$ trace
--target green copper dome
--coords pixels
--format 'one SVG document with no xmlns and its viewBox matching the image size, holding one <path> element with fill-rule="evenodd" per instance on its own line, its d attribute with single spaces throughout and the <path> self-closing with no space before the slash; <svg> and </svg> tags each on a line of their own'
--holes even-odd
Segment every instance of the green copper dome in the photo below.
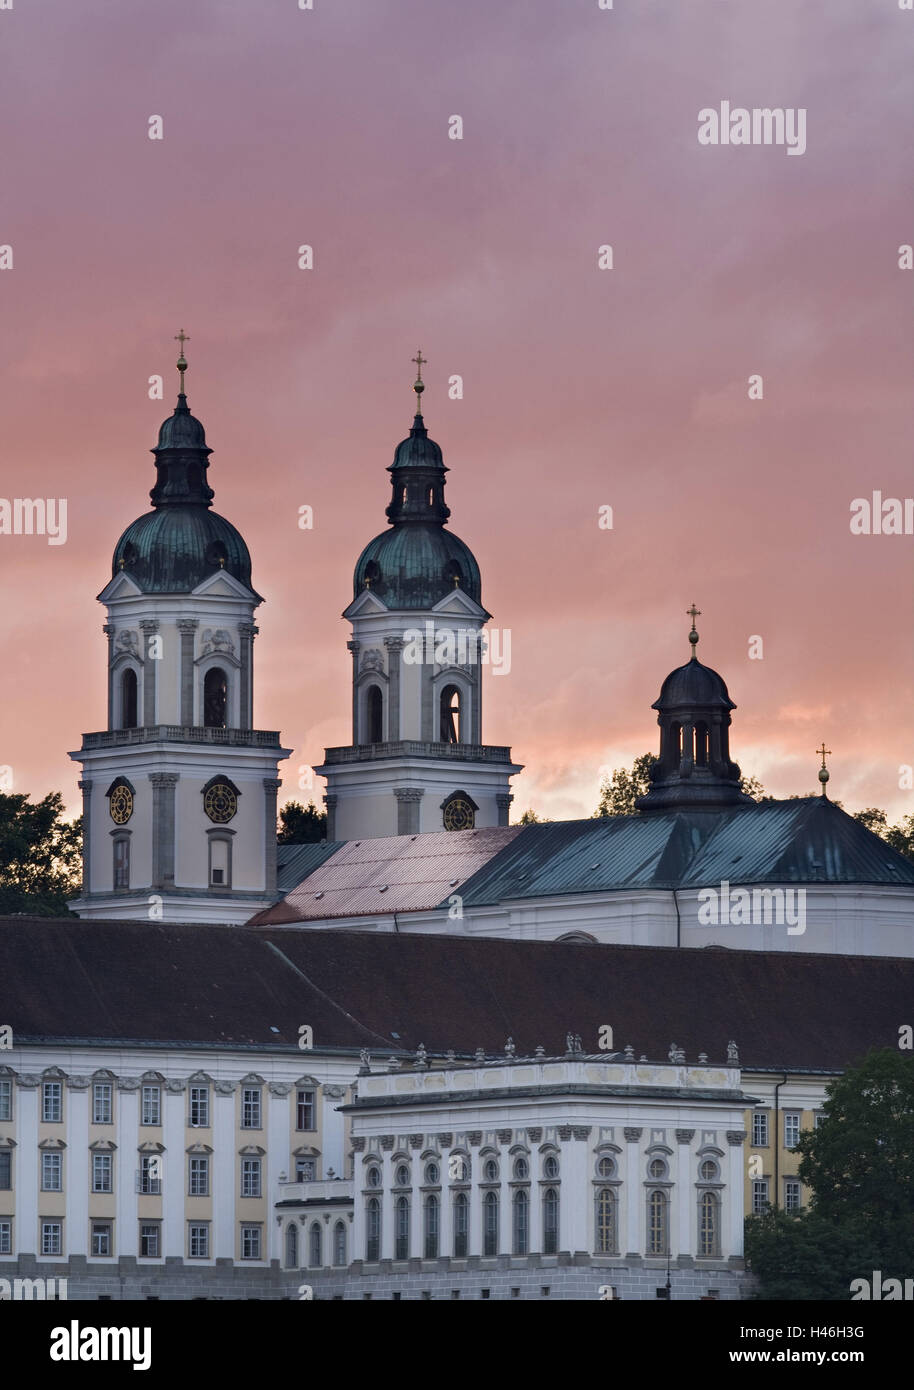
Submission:
<svg viewBox="0 0 914 1390">
<path fill-rule="evenodd" d="M 409 437 L 399 444 L 389 470 L 392 478 L 392 499 L 385 512 L 392 526 L 369 542 L 358 559 L 354 575 L 354 597 L 369 588 L 388 608 L 429 609 L 456 588 L 460 588 L 475 602 L 481 605 L 481 584 L 478 564 L 466 544 L 446 529 L 450 512 L 444 501 L 445 467 L 440 447 L 428 437 L 421 414 L 416 415 Z"/>
<path fill-rule="evenodd" d="M 113 577 L 124 571 L 146 593 L 188 593 L 214 572 L 224 570 L 250 589 L 251 585 L 251 557 L 242 536 L 231 523 L 211 510 L 214 493 L 207 480 L 209 450 L 203 426 L 190 412 L 182 390 L 174 413 L 161 426 L 155 453 L 157 480 L 150 493 L 153 509 L 133 522 L 123 533 L 115 548 L 112 567 Z"/>
<path fill-rule="evenodd" d="M 455 535 L 440 526 L 411 523 L 394 527 L 374 538 L 364 549 L 355 567 L 354 592 L 356 597 L 367 587 L 390 608 L 429 609 L 457 586 L 477 603 L 481 603 L 481 581 L 478 565 L 469 547 Z"/>
<path fill-rule="evenodd" d="M 251 588 L 251 558 L 245 542 L 234 526 L 219 514 L 199 506 L 169 506 L 150 511 L 137 519 L 124 531 L 115 548 L 112 570 L 114 576 L 124 570 L 145 593 L 190 593 L 204 578 L 221 568 Z"/>
</svg>

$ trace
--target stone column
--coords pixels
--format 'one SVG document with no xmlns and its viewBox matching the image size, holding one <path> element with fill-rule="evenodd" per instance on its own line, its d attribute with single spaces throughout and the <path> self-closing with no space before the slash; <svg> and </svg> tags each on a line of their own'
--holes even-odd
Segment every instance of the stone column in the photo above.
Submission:
<svg viewBox="0 0 914 1390">
<path fill-rule="evenodd" d="M 65 1231 L 68 1257 L 89 1254 L 89 1222 L 83 1219 L 86 1212 L 86 1193 L 90 1191 L 89 1110 L 90 1078 L 86 1076 L 68 1076 L 65 1093 L 67 1148 L 65 1160 L 66 1222 Z M 118 1172 L 114 1178 L 114 1189 L 119 1202 L 121 1178 Z M 116 1152 L 112 1157 L 119 1169 L 119 1156 Z M 133 1176 L 131 1172 L 129 1191 L 133 1192 Z M 112 1247 L 112 1254 L 121 1254 L 120 1249 Z M 115 1231 L 115 1240 L 120 1241 L 120 1230 Z"/>
<path fill-rule="evenodd" d="M 123 1078 L 117 1080 L 117 1140 L 120 1150 L 112 1157 L 115 1170 L 116 1216 L 115 1233 L 118 1257 L 136 1257 L 139 1252 L 139 1230 L 135 1176 L 139 1163 L 137 1151 L 139 1110 L 138 1094 L 141 1083 L 137 1077 Z"/>
<path fill-rule="evenodd" d="M 352 656 L 352 745 L 357 746 L 360 741 L 360 736 L 358 712 L 358 682 L 360 642 L 351 639 L 346 645 Z"/>
<path fill-rule="evenodd" d="M 82 882 L 82 896 L 86 896 L 90 891 L 92 841 L 91 810 L 91 795 L 93 783 L 91 779 L 82 779 L 77 783 L 83 795 Z"/>
<path fill-rule="evenodd" d="M 641 1180 L 639 1158 L 639 1144 L 643 1129 L 636 1127 L 624 1127 L 624 1136 L 627 1144 L 626 1155 L 625 1185 L 627 1218 L 626 1255 L 642 1255 L 644 1244 L 641 1237 L 643 1222 L 644 1188 Z M 622 1243 L 620 1239 L 620 1255 L 622 1252 Z"/>
<path fill-rule="evenodd" d="M 497 823 L 499 827 L 504 827 L 509 825 L 509 814 L 510 806 L 514 799 L 512 794 L 508 793 L 497 793 L 495 798 L 498 811 L 498 816 Z"/>
<path fill-rule="evenodd" d="M 419 804 L 424 794 L 424 789 L 418 788 L 401 787 L 394 789 L 394 794 L 397 800 L 397 835 L 403 835 L 420 833 L 420 809 Z"/>
<path fill-rule="evenodd" d="M 213 1087 L 212 1106 L 212 1142 L 214 1151 L 211 1162 L 212 1224 L 210 1251 L 212 1258 L 235 1261 L 236 1223 L 235 1216 L 239 1177 L 235 1137 L 235 1082 L 228 1080 L 216 1080 Z M 268 1208 L 272 1218 L 273 1190 L 268 1184 L 266 1156 L 262 1161 L 262 1192 L 268 1200 Z M 264 1231 L 262 1239 L 262 1258 L 268 1260 L 272 1223 Z"/>
<path fill-rule="evenodd" d="M 385 1135 L 381 1137 L 382 1180 L 380 1190 L 372 1194 L 377 1196 L 381 1203 L 381 1231 L 380 1254 L 381 1259 L 390 1261 L 394 1258 L 395 1244 L 395 1213 L 391 1192 L 392 1176 L 391 1152 L 394 1141 L 393 1136 Z"/>
<path fill-rule="evenodd" d="M 409 1238 L 409 1254 L 411 1258 L 424 1258 L 424 1210 L 423 1195 L 419 1189 L 424 1183 L 424 1165 L 421 1159 L 421 1153 L 425 1146 L 423 1135 L 409 1135 L 409 1144 L 411 1155 L 410 1219 Z M 413 1141 L 420 1140 L 418 1144 Z"/>
<path fill-rule="evenodd" d="M 114 653 L 113 640 L 116 629 L 114 625 L 105 624 L 102 629 L 107 638 L 107 649 L 108 671 L 107 683 L 108 719 L 107 726 L 109 730 L 114 730 L 114 680 L 113 661 Z"/>
<path fill-rule="evenodd" d="M 441 1146 L 439 1164 L 441 1190 L 439 1196 L 439 1253 L 441 1258 L 449 1258 L 453 1256 L 453 1222 L 452 1205 L 453 1201 L 449 1178 L 449 1166 L 450 1150 L 453 1146 L 454 1138 L 452 1134 L 439 1135 L 439 1142 Z M 469 1238 L 472 1240 L 472 1231 Z"/>
<path fill-rule="evenodd" d="M 744 1203 L 744 1161 L 743 1146 L 747 1136 L 746 1131 L 727 1131 L 726 1135 L 729 1147 L 726 1204 L 726 1221 L 722 1221 L 721 1256 L 725 1258 L 741 1258 L 743 1253 Z"/>
<path fill-rule="evenodd" d="M 398 742 L 400 738 L 400 685 L 403 642 L 400 638 L 384 638 L 384 645 L 387 650 L 388 664 L 388 718 L 387 739 L 391 742 Z"/>
<path fill-rule="evenodd" d="M 327 815 L 327 841 L 333 841 L 336 837 L 336 814 L 338 802 L 338 795 L 329 793 L 324 795 L 323 799 Z"/>
<path fill-rule="evenodd" d="M 264 817 L 265 893 L 274 897 L 277 892 L 277 794 L 282 782 L 279 778 L 263 778 L 264 794 Z"/>
<path fill-rule="evenodd" d="M 240 702 L 239 727 L 244 730 L 253 729 L 253 640 L 259 629 L 253 622 L 239 623 L 240 647 Z"/>
<path fill-rule="evenodd" d="M 695 1190 L 690 1171 L 690 1145 L 695 1133 L 694 1129 L 677 1129 L 675 1133 L 678 1147 L 678 1166 L 675 1191 L 678 1204 L 678 1252 L 674 1244 L 672 1227 L 670 1233 L 671 1237 L 670 1246 L 672 1258 L 691 1257 L 698 1254 L 698 1242 L 693 1243 L 691 1237 Z"/>
<path fill-rule="evenodd" d="M 156 713 L 157 661 L 150 656 L 149 645 L 149 638 L 159 632 L 159 623 L 157 619 L 140 620 L 142 650 L 141 657 L 143 665 L 143 726 L 150 727 L 157 723 Z"/>
<path fill-rule="evenodd" d="M 499 1227 L 498 1254 L 513 1254 L 513 1190 L 510 1185 L 511 1177 L 511 1160 L 506 1148 L 500 1148 L 498 1154 L 500 1187 L 499 1192 Z"/>
<path fill-rule="evenodd" d="M 566 1148 L 561 1170 L 562 1183 L 559 1191 L 564 1193 L 565 1200 L 560 1202 L 561 1223 L 560 1236 L 560 1248 L 566 1248 L 572 1255 L 591 1250 L 589 1234 L 591 1214 L 587 1201 L 575 1200 L 573 1194 L 592 1192 L 590 1185 L 589 1143 L 591 1132 L 591 1126 L 574 1126 L 572 1130 L 573 1144 Z M 567 1233 L 568 1244 L 562 1247 L 561 1240 Z M 570 1209 L 566 1216 L 566 1206 Z"/>
<path fill-rule="evenodd" d="M 180 722 L 183 728 L 194 726 L 194 636 L 199 622 L 195 619 L 179 619 L 176 624 L 180 634 Z"/>
<path fill-rule="evenodd" d="M 20 1074 L 15 1078 L 16 1092 L 15 1098 L 18 1142 L 21 1156 L 16 1162 L 16 1206 L 15 1241 L 19 1256 L 41 1254 L 41 1244 L 38 1220 L 38 1204 L 39 1198 L 38 1181 L 40 1160 L 38 1156 L 40 1099 L 41 1077 L 36 1074 Z M 66 1245 L 63 1245 L 61 1259 L 66 1258 Z M 68 1239 L 68 1231 L 65 1227 L 64 1238 Z"/>
<path fill-rule="evenodd" d="M 175 790 L 179 775 L 174 773 L 150 773 L 149 778 L 153 791 L 152 824 L 152 888 L 166 888 L 174 885 L 175 862 Z"/>
<path fill-rule="evenodd" d="M 166 1080 L 162 1096 L 162 1142 L 164 1147 L 162 1189 L 162 1255 L 173 1257 L 186 1255 L 185 1226 L 185 1195 L 187 1188 L 187 1163 L 186 1150 L 189 1141 L 188 1136 L 186 1106 L 186 1081 L 180 1077 Z"/>
<path fill-rule="evenodd" d="M 473 669 L 473 675 L 471 687 L 471 714 L 469 736 L 465 741 L 474 744 L 482 744 L 482 671 L 480 662 L 482 633 L 475 635 L 476 644 L 476 663 Z"/>
<path fill-rule="evenodd" d="M 694 725 L 690 723 L 682 723 L 682 755 L 680 765 L 680 773 L 684 776 L 690 776 L 694 765 Z"/>
</svg>

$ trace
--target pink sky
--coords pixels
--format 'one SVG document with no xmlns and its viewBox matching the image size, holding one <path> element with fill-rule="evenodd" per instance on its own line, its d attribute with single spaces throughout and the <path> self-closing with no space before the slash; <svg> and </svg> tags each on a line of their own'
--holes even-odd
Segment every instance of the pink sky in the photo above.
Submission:
<svg viewBox="0 0 914 1390">
<path fill-rule="evenodd" d="M 310 13 L 290 1 L 16 4 L 0 15 L 0 111 L 4 140 L 0 243 L 14 246 L 14 270 L 0 273 L 3 497 L 67 497 L 69 541 L 0 535 L 3 588 L 0 761 L 34 798 L 58 788 L 76 811 L 78 770 L 65 754 L 105 721 L 104 611 L 97 602 L 119 533 L 147 507 L 157 426 L 175 404 L 174 333 L 189 332 L 188 401 L 207 429 L 216 508 L 245 534 L 262 605 L 255 654 L 255 722 L 294 746 L 280 798 L 298 797 L 298 768 L 350 739 L 346 606 L 357 553 L 387 523 L 388 463 L 410 424 L 415 347 L 427 355 L 426 425 L 445 452 L 452 529 L 474 549 L 483 573 L 483 603 L 512 635 L 511 674 L 486 678 L 484 740 L 510 744 L 526 771 L 515 781 L 515 807 L 563 819 L 592 813 L 601 773 L 658 744 L 653 702 L 666 672 L 688 658 L 686 607 L 699 604 L 700 656 L 724 675 L 736 704 L 731 750 L 777 796 L 814 790 L 819 741 L 832 748 L 830 792 L 850 809 L 879 804 L 894 817 L 914 811 L 914 792 L 899 790 L 899 765 L 914 763 L 911 537 L 850 535 L 851 499 L 912 494 L 911 273 L 897 269 L 897 246 L 911 240 L 913 16 L 889 0 L 723 4 L 718 0 L 616 0 L 615 10 L 549 0 L 318 0 Z M 739 106 L 807 108 L 807 149 L 699 146 L 698 111 L 726 99 Z M 165 375 L 166 401 L 147 400 L 147 377 Z M 297 270 L 299 244 L 314 245 L 315 270 Z M 747 399 L 751 373 L 764 375 L 764 401 Z M 597 270 L 597 248 L 613 245 L 615 269 Z M 164 117 L 164 141 L 146 138 L 150 115 Z M 297 529 L 300 505 L 314 507 L 314 531 Z M 447 399 L 450 375 L 464 377 L 464 400 Z M 464 140 L 447 139 L 451 115 L 463 116 Z M 764 660 L 748 659 L 750 636 L 764 637 Z M 614 530 L 596 525 L 603 504 L 614 508 Z"/>
</svg>

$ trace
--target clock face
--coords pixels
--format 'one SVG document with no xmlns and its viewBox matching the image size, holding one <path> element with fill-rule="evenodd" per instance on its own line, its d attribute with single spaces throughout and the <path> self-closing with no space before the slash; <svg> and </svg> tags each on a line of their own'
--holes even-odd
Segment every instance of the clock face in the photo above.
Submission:
<svg viewBox="0 0 914 1390">
<path fill-rule="evenodd" d="M 455 798 L 449 802 L 444 809 L 444 828 L 449 831 L 467 830 L 474 827 L 475 821 L 475 814 L 472 805 L 466 800 L 462 798 Z"/>
<path fill-rule="evenodd" d="M 225 823 L 233 818 L 237 810 L 237 797 L 231 786 L 224 783 L 216 783 L 207 790 L 204 799 L 204 810 L 211 821 L 218 823 Z"/>
<path fill-rule="evenodd" d="M 117 825 L 125 824 L 131 817 L 134 807 L 134 798 L 129 788 L 123 784 L 119 784 L 112 791 L 109 800 L 109 810 L 111 818 Z"/>
</svg>

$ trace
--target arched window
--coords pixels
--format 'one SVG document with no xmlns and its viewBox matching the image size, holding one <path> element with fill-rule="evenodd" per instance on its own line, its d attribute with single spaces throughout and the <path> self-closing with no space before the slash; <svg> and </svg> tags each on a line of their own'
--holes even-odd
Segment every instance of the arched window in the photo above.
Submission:
<svg viewBox="0 0 914 1390">
<path fill-rule="evenodd" d="M 525 1157 L 519 1156 L 515 1161 L 513 1169 L 514 1179 L 520 1181 L 525 1181 L 529 1175 L 529 1165 Z"/>
<path fill-rule="evenodd" d="M 513 1200 L 513 1255 L 524 1255 L 528 1254 L 529 1228 L 529 1198 L 526 1190 L 522 1189 L 515 1192 Z"/>
<path fill-rule="evenodd" d="M 203 722 L 206 727 L 225 728 L 227 715 L 227 697 L 228 685 L 226 673 L 222 668 L 215 667 L 208 670 L 205 675 L 203 691 L 204 717 Z"/>
<path fill-rule="evenodd" d="M 468 1202 L 467 1195 L 461 1192 L 455 1195 L 453 1205 L 454 1243 L 454 1258 L 466 1258 L 468 1251 Z"/>
<path fill-rule="evenodd" d="M 410 1199 L 404 1195 L 395 1200 L 395 1259 L 400 1260 L 405 1260 L 409 1258 Z"/>
<path fill-rule="evenodd" d="M 285 1258 L 286 1268 L 293 1269 L 297 1268 L 298 1262 L 298 1231 L 296 1222 L 292 1220 L 286 1229 L 286 1254 Z"/>
<path fill-rule="evenodd" d="M 397 1167 L 395 1175 L 395 1184 L 398 1186 L 404 1186 L 408 1187 L 410 1184 L 410 1171 L 408 1165 L 402 1164 Z"/>
<path fill-rule="evenodd" d="M 668 1202 L 665 1192 L 661 1190 L 655 1190 L 650 1192 L 648 1200 L 648 1254 L 653 1255 L 667 1255 L 668 1240 L 667 1221 Z"/>
<path fill-rule="evenodd" d="M 709 754 L 709 731 L 706 722 L 698 722 L 695 726 L 695 760 L 696 766 L 707 766 Z"/>
<path fill-rule="evenodd" d="M 367 1185 L 373 1188 L 380 1187 L 381 1183 L 381 1170 L 376 1166 L 370 1166 L 367 1172 Z"/>
<path fill-rule="evenodd" d="M 437 1196 L 431 1194 L 426 1197 L 424 1205 L 424 1253 L 426 1259 L 437 1259 L 439 1252 L 439 1204 Z"/>
<path fill-rule="evenodd" d="M 596 1202 L 596 1254 L 616 1254 L 616 1200 L 614 1192 L 609 1188 L 602 1188 L 597 1191 Z"/>
<path fill-rule="evenodd" d="M 440 697 L 440 742 L 456 744 L 460 742 L 461 726 L 461 699 L 460 692 L 455 685 L 449 684 L 442 689 Z"/>
<path fill-rule="evenodd" d="M 133 669 L 128 667 L 122 672 L 121 681 L 121 713 L 120 728 L 125 729 L 131 729 L 137 727 L 138 700 L 137 695 L 137 678 L 136 673 Z"/>
<path fill-rule="evenodd" d="M 543 1169 L 544 1177 L 548 1180 L 556 1180 L 559 1176 L 559 1161 L 555 1154 L 548 1154 L 544 1160 Z"/>
<path fill-rule="evenodd" d="M 338 1267 L 345 1266 L 346 1262 L 346 1247 L 347 1243 L 346 1232 L 346 1227 L 342 1221 L 338 1221 L 334 1226 L 333 1235 L 333 1260 L 334 1266 Z"/>
<path fill-rule="evenodd" d="M 487 1256 L 495 1256 L 498 1252 L 499 1224 L 499 1201 L 498 1194 L 492 1190 L 485 1194 L 483 1201 L 483 1254 Z"/>
<path fill-rule="evenodd" d="M 485 1163 L 483 1171 L 485 1182 L 493 1182 L 498 1180 L 499 1172 L 498 1162 L 492 1158 L 488 1158 Z"/>
<path fill-rule="evenodd" d="M 426 1165 L 425 1172 L 425 1182 L 430 1186 L 438 1186 L 440 1179 L 440 1169 L 437 1162 L 431 1161 Z"/>
<path fill-rule="evenodd" d="M 366 1205 L 366 1262 L 378 1262 L 380 1258 L 381 1220 L 381 1212 L 380 1203 L 377 1198 L 370 1198 Z"/>
<path fill-rule="evenodd" d="M 311 1226 L 309 1236 L 309 1266 L 312 1268 L 319 1268 L 322 1264 L 322 1233 L 321 1226 L 315 1221 Z"/>
<path fill-rule="evenodd" d="M 366 741 L 371 744 L 383 742 L 383 698 L 381 690 L 377 685 L 372 684 L 367 690 L 365 703 L 366 717 Z"/>
<path fill-rule="evenodd" d="M 699 1255 L 706 1258 L 712 1258 L 718 1255 L 718 1235 L 719 1231 L 718 1212 L 718 1199 L 715 1193 L 705 1192 L 700 1196 L 699 1207 Z"/>
<path fill-rule="evenodd" d="M 554 1188 L 548 1188 L 543 1197 L 543 1254 L 556 1254 L 558 1250 L 559 1236 L 559 1192 Z"/>
<path fill-rule="evenodd" d="M 603 1155 L 598 1159 L 596 1170 L 599 1177 L 605 1179 L 614 1178 L 616 1169 L 615 1160 L 611 1157 L 607 1155 Z"/>
<path fill-rule="evenodd" d="M 683 751 L 682 728 L 680 724 L 672 724 L 670 730 L 670 744 L 672 759 L 677 765 L 681 760 Z"/>
</svg>

